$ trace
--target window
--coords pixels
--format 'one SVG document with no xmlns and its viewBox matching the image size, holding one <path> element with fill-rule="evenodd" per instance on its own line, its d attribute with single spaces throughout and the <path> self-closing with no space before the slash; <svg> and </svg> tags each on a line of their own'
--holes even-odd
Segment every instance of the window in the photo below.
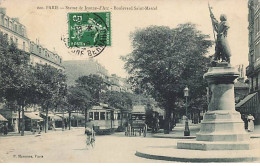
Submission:
<svg viewBox="0 0 260 166">
<path fill-rule="evenodd" d="M 4 25 L 4 15 L 1 15 L 1 24 Z"/>
<path fill-rule="evenodd" d="M 250 59 L 251 64 L 255 63 L 254 62 L 254 54 L 251 54 Z"/>
<path fill-rule="evenodd" d="M 9 25 L 9 29 L 13 30 L 11 29 L 13 29 L 12 26 L 12 22 L 10 20 Z"/>
<path fill-rule="evenodd" d="M 23 49 L 25 52 L 25 42 L 23 42 Z"/>
<path fill-rule="evenodd" d="M 121 119 L 121 115 L 122 114 L 118 113 L 118 119 Z"/>
<path fill-rule="evenodd" d="M 256 83 L 255 87 L 256 86 L 255 88 L 257 91 L 258 87 L 258 76 L 256 76 Z"/>
<path fill-rule="evenodd" d="M 94 112 L 94 120 L 99 120 L 99 112 Z"/>
<path fill-rule="evenodd" d="M 15 43 L 16 41 L 16 45 L 18 45 L 18 40 L 19 39 L 15 38 L 16 39 Z"/>
<path fill-rule="evenodd" d="M 256 62 L 258 58 L 260 58 L 260 42 L 256 44 L 255 49 L 255 60 Z"/>
<path fill-rule="evenodd" d="M 105 112 L 100 112 L 100 120 L 105 120 Z"/>
<path fill-rule="evenodd" d="M 5 18 L 5 23 L 4 23 L 7 28 L 8 26 L 8 20 L 9 19 Z"/>
<path fill-rule="evenodd" d="M 89 112 L 89 119 L 93 120 L 93 112 Z"/>
<path fill-rule="evenodd" d="M 8 34 L 4 34 L 4 37 L 7 41 L 8 39 Z"/>
<path fill-rule="evenodd" d="M 111 118 L 110 112 L 106 112 L 106 120 L 110 120 Z"/>
<path fill-rule="evenodd" d="M 252 92 L 254 87 L 253 86 L 253 76 L 251 79 L 251 88 Z"/>
</svg>

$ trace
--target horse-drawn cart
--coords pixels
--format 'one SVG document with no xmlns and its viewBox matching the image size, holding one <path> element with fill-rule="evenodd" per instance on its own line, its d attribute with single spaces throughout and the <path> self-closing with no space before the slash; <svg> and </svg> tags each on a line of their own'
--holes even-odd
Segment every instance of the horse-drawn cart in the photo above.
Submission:
<svg viewBox="0 0 260 166">
<path fill-rule="evenodd" d="M 146 118 L 145 111 L 145 106 L 134 106 L 133 109 L 132 114 L 131 112 L 129 123 L 126 129 L 125 135 L 128 136 L 136 136 L 138 132 L 139 134 L 140 137 L 143 134 L 144 137 L 146 137 L 147 130 L 147 126 L 145 122 Z"/>
</svg>

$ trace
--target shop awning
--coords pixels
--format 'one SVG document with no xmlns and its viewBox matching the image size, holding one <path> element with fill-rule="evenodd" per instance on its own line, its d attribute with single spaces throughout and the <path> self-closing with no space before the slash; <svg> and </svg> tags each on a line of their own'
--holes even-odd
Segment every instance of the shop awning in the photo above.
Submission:
<svg viewBox="0 0 260 166">
<path fill-rule="evenodd" d="M 68 113 L 64 113 L 64 118 L 68 119 L 69 118 L 69 114 Z M 63 118 L 63 114 L 61 113 L 57 114 L 56 115 L 58 116 L 62 118 Z"/>
<path fill-rule="evenodd" d="M 60 116 L 56 115 L 55 115 L 52 117 L 50 118 L 56 121 L 62 121 L 62 118 Z"/>
<path fill-rule="evenodd" d="M 32 119 L 33 120 L 43 120 L 43 118 L 39 117 L 41 116 L 34 114 L 36 113 L 30 112 L 31 113 L 26 112 L 26 113 L 23 114 L 28 118 Z"/>
<path fill-rule="evenodd" d="M 85 119 L 85 115 L 84 114 L 80 114 L 74 113 L 76 114 L 73 113 L 72 115 L 73 119 L 84 120 Z"/>
<path fill-rule="evenodd" d="M 236 106 L 234 107 L 239 108 L 245 104 L 252 99 L 254 98 L 252 97 L 255 97 L 257 93 L 258 92 L 250 94 L 247 96 L 237 104 L 236 105 Z"/>
<path fill-rule="evenodd" d="M 53 113 L 49 112 L 48 115 L 48 117 L 53 117 L 55 115 Z M 44 112 L 43 112 L 40 114 L 46 117 L 46 113 Z"/>
<path fill-rule="evenodd" d="M 5 118 L 4 118 L 0 113 L 0 121 L 9 121 Z"/>
</svg>

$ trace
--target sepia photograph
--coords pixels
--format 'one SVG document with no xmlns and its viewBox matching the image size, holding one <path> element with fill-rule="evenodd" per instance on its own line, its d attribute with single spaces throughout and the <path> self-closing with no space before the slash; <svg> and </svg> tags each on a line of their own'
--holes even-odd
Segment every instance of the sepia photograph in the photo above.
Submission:
<svg viewBox="0 0 260 166">
<path fill-rule="evenodd" d="M 0 0 L 0 163 L 160 163 L 260 163 L 260 0 L 252 0 L 110 0 Z"/>
</svg>

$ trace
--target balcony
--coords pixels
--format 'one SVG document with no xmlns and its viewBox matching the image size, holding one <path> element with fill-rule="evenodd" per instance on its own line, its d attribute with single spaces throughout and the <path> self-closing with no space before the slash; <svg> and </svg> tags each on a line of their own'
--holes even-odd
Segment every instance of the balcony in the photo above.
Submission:
<svg viewBox="0 0 260 166">
<path fill-rule="evenodd" d="M 254 71 L 254 65 L 250 64 L 252 65 L 247 66 L 246 69 L 246 76 L 247 76 L 251 75 Z"/>
</svg>

